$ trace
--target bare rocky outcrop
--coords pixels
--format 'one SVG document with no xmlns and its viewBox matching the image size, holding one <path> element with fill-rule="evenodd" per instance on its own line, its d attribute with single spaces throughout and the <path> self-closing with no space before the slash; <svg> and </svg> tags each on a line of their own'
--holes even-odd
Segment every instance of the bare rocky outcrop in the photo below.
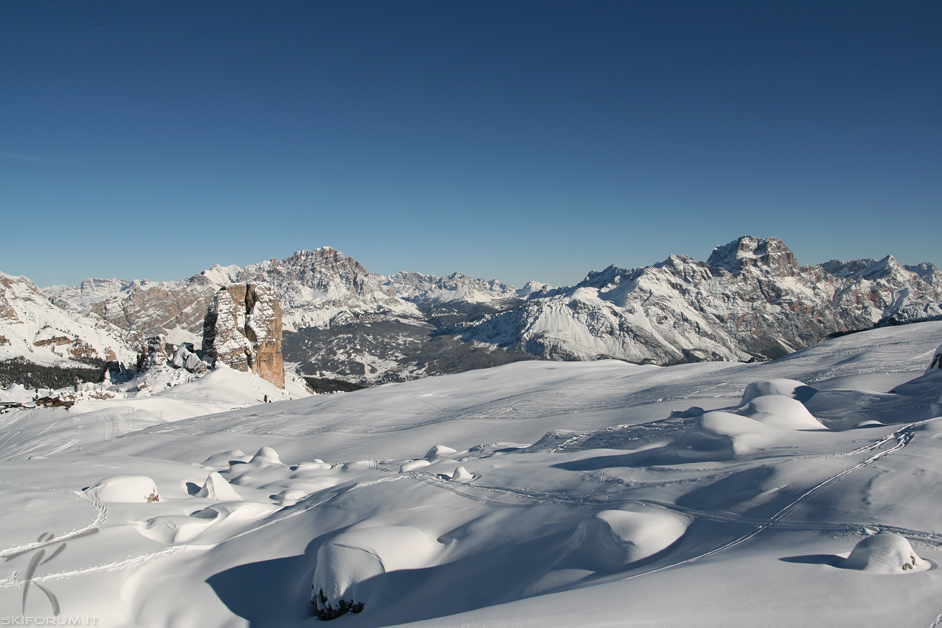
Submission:
<svg viewBox="0 0 942 628">
<path fill-rule="evenodd" d="M 166 350 L 166 343 L 164 337 L 159 334 L 147 337 L 141 344 L 137 362 L 137 371 L 140 372 L 161 367 L 167 363 L 168 357 Z"/>
<path fill-rule="evenodd" d="M 282 318 L 280 305 L 274 291 L 266 284 L 235 284 L 218 290 L 205 317 L 202 348 L 204 358 L 214 364 L 219 361 L 236 370 L 254 373 L 284 389 L 284 373 L 282 353 Z"/>
</svg>

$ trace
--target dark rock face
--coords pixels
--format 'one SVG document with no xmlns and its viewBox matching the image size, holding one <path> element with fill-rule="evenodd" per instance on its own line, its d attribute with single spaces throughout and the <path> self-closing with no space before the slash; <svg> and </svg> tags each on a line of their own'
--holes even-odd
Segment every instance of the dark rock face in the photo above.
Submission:
<svg viewBox="0 0 942 628">
<path fill-rule="evenodd" d="M 269 286 L 256 284 L 241 284 L 219 289 L 205 317 L 202 348 L 204 357 L 215 363 L 219 361 L 236 370 L 254 373 L 284 389 L 284 372 L 282 352 L 282 319 L 279 301 Z"/>
</svg>

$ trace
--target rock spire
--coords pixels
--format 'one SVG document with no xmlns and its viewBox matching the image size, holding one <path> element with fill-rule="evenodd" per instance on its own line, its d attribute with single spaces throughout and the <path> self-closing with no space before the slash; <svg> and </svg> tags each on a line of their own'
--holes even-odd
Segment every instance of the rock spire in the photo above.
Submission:
<svg viewBox="0 0 942 628">
<path fill-rule="evenodd" d="M 234 284 L 217 291 L 205 317 L 202 347 L 204 356 L 214 364 L 219 361 L 236 370 L 254 373 L 283 389 L 285 384 L 282 351 L 282 315 L 278 299 L 273 290 L 266 284 Z"/>
</svg>

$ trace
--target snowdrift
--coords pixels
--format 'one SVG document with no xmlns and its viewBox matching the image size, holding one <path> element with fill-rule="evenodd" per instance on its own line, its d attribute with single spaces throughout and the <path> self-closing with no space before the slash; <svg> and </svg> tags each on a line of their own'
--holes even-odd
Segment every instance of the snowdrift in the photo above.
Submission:
<svg viewBox="0 0 942 628">
<path fill-rule="evenodd" d="M 910 572 L 924 571 L 927 567 L 926 563 L 917 556 L 908 540 L 902 535 L 884 532 L 866 538 L 860 541 L 842 564 L 844 568 L 884 574 L 900 574 Z"/>
<path fill-rule="evenodd" d="M 688 518 L 669 511 L 646 511 L 638 512 L 618 510 L 604 510 L 580 522 L 570 542 L 574 547 L 567 561 L 590 570 L 611 573 L 622 571 L 632 564 L 664 550 L 677 541 L 685 532 L 689 523 Z"/>
<path fill-rule="evenodd" d="M 317 551 L 317 562 L 312 585 L 312 602 L 315 606 L 317 615 L 323 619 L 333 619 L 347 610 L 358 613 L 369 603 L 376 588 L 382 585 L 381 577 L 388 572 L 424 567 L 441 551 L 442 546 L 426 533 L 416 528 L 401 526 L 386 526 L 350 530 L 322 545 Z"/>
</svg>

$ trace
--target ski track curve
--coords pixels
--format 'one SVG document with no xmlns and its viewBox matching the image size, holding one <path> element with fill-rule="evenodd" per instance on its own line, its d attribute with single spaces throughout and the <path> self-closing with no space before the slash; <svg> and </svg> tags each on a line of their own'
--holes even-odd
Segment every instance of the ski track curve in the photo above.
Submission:
<svg viewBox="0 0 942 628">
<path fill-rule="evenodd" d="M 65 542 L 90 534 L 93 530 L 97 531 L 108 518 L 108 509 L 104 504 L 81 493 L 58 488 L 52 488 L 36 487 L 9 481 L 0 481 L 0 485 L 9 486 L 30 490 L 62 493 L 84 505 L 91 507 L 96 512 L 93 520 L 87 525 L 70 531 L 49 541 L 38 541 L 10 547 L 0 550 L 0 560 L 18 554 L 35 550 L 47 545 L 53 545 Z"/>
<path fill-rule="evenodd" d="M 359 482 L 349 485 L 327 489 L 331 494 L 311 504 L 306 504 L 301 508 L 290 507 L 289 512 L 277 511 L 269 518 L 238 533 L 217 542 L 208 544 L 190 543 L 176 545 L 125 559 L 74 570 L 57 572 L 34 577 L 31 581 L 38 582 L 50 581 L 97 573 L 118 571 L 138 566 L 183 552 L 211 550 L 219 546 L 318 508 L 340 497 L 356 490 L 382 483 L 398 481 L 409 477 L 405 475 L 395 475 Z M 15 579 L 0 580 L 0 589 L 17 587 L 21 584 Z M 77 531 L 51 542 L 57 543 L 81 536 L 81 531 Z M 105 510 L 100 523 L 103 523 L 108 510 Z M 32 544 L 38 547 L 42 544 Z"/>
</svg>

